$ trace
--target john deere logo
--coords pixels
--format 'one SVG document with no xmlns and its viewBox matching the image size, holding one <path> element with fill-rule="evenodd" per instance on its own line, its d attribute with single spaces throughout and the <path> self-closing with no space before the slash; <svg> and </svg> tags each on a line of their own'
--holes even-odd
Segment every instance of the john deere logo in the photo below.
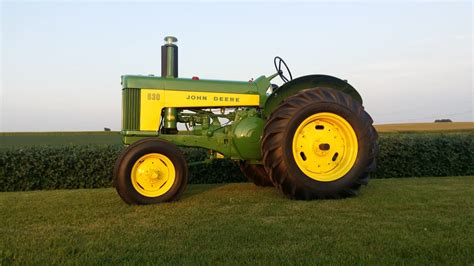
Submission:
<svg viewBox="0 0 474 266">
<path fill-rule="evenodd" d="M 213 97 L 214 99 L 214 101 L 225 102 L 240 102 L 240 98 L 236 97 L 218 97 L 217 96 Z"/>
<path fill-rule="evenodd" d="M 214 102 L 240 102 L 240 98 L 238 97 L 224 97 L 214 96 L 212 98 Z M 203 95 L 187 95 L 186 100 L 192 100 L 203 101 L 207 101 L 208 99 L 208 97 Z"/>
<path fill-rule="evenodd" d="M 186 99 L 189 100 L 207 100 L 207 96 L 193 95 L 187 95 Z"/>
</svg>

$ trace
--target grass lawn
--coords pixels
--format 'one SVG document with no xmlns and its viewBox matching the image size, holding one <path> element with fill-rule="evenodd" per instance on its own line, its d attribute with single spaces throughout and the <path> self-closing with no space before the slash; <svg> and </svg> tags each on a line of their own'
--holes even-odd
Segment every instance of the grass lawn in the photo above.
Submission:
<svg viewBox="0 0 474 266">
<path fill-rule="evenodd" d="M 342 200 L 316 201 L 307 202 L 287 200 L 273 188 L 258 188 L 251 184 L 191 185 L 179 202 L 150 206 L 129 206 L 123 203 L 113 189 L 69 190 L 0 193 L 0 254 L 3 264 L 84 264 L 149 263 L 164 264 L 321 264 L 406 264 L 473 265 L 474 258 L 474 177 L 463 177 L 421 178 L 372 180 L 369 186 L 363 189 L 359 197 Z"/>
</svg>

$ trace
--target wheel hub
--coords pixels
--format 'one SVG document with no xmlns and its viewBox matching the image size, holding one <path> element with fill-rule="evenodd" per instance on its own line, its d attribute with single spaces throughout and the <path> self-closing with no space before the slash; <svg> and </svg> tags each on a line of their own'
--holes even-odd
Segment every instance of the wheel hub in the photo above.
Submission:
<svg viewBox="0 0 474 266">
<path fill-rule="evenodd" d="M 144 186 L 148 186 L 152 188 L 153 188 L 158 185 L 159 186 L 167 181 L 167 172 L 162 172 L 163 170 L 159 167 L 154 166 L 155 161 L 156 163 L 160 163 L 161 162 L 155 160 L 152 164 L 153 165 L 149 165 L 151 163 L 143 164 L 143 163 L 139 166 L 138 171 L 138 179 L 137 177 L 138 182 L 142 187 Z"/>
<path fill-rule="evenodd" d="M 322 151 L 326 151 L 330 149 L 330 145 L 327 143 L 321 143 L 323 144 L 319 144 L 319 149 Z"/>
<path fill-rule="evenodd" d="M 357 139 L 354 131 L 349 123 L 342 117 L 332 113 L 318 113 L 307 118 L 300 124 L 295 133 L 293 141 L 293 153 L 295 161 L 300 169 L 309 177 L 318 181 L 333 181 L 338 179 L 345 175 L 352 167 L 357 156 Z"/>
<path fill-rule="evenodd" d="M 155 153 L 148 154 L 140 158 L 135 164 L 132 169 L 132 184 L 137 191 L 144 196 L 155 197 L 166 193 L 171 187 L 175 178 L 175 170 L 173 165 L 169 158 L 161 154 Z"/>
</svg>

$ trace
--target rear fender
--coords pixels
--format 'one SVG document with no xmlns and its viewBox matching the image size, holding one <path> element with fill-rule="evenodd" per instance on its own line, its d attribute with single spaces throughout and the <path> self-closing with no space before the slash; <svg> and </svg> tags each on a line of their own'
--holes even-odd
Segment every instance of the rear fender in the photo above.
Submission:
<svg viewBox="0 0 474 266">
<path fill-rule="evenodd" d="M 310 88 L 321 87 L 329 88 L 341 91 L 349 95 L 354 99 L 362 104 L 362 99 L 359 93 L 348 82 L 332 76 L 318 74 L 320 75 L 311 75 L 300 77 L 286 83 L 274 91 L 268 98 L 265 104 L 264 109 L 264 116 L 269 117 L 270 115 L 277 106 L 288 97 L 293 95 L 297 93 L 302 90 Z"/>
</svg>

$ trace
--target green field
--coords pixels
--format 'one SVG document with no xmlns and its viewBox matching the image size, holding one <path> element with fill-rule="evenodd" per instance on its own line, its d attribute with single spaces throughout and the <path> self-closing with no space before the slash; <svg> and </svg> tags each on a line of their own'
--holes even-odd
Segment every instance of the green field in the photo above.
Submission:
<svg viewBox="0 0 474 266">
<path fill-rule="evenodd" d="M 95 132 L 22 132 L 0 133 L 0 147 L 16 147 L 36 145 L 57 145 L 80 144 L 121 144 L 121 136 L 119 132 L 102 132 L 99 131 Z"/>
<path fill-rule="evenodd" d="M 359 197 L 349 199 L 305 202 L 288 200 L 273 188 L 259 188 L 249 184 L 191 185 L 179 202 L 148 206 L 129 206 L 123 203 L 113 189 L 37 191 L 0 193 L 0 254 L 3 264 L 108 264 L 126 263 L 141 264 L 269 264 L 361 264 L 384 265 L 388 264 L 433 265 L 473 265 L 474 259 L 474 176 L 462 177 L 425 178 L 374 180 L 364 189 Z"/>
<path fill-rule="evenodd" d="M 391 124 L 387 124 L 375 125 L 376 130 L 380 133 L 412 133 L 435 132 L 455 132 L 474 131 L 474 122 L 451 122 L 447 123 L 413 123 Z"/>
</svg>

